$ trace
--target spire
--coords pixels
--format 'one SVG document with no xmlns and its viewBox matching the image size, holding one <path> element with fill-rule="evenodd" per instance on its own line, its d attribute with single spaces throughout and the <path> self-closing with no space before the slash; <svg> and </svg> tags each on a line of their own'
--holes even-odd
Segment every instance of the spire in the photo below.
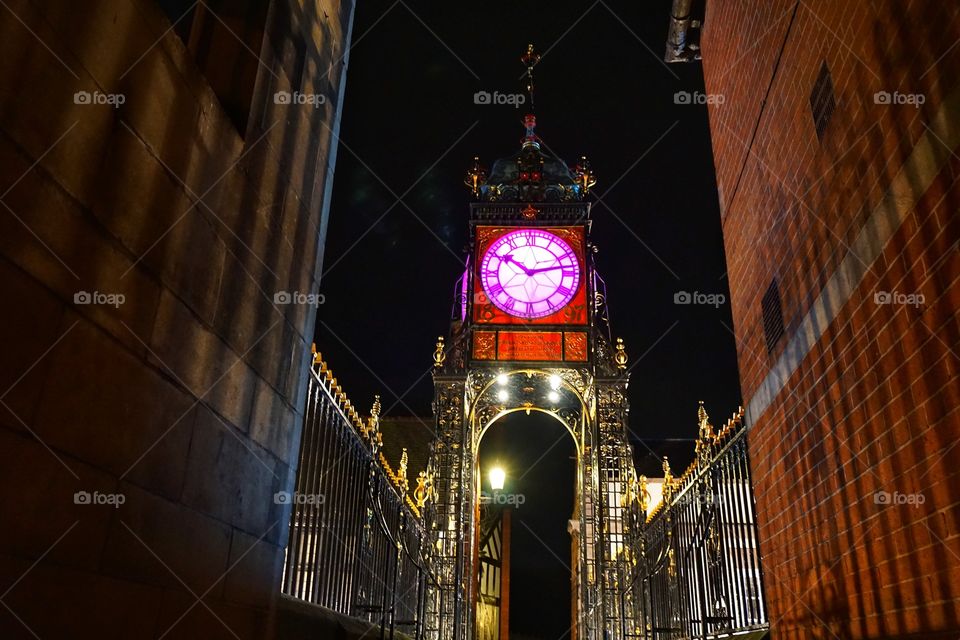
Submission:
<svg viewBox="0 0 960 640">
<path fill-rule="evenodd" d="M 486 170 L 475 156 L 464 178 L 464 183 L 475 198 L 481 201 L 527 204 L 527 208 L 516 211 L 517 215 L 531 220 L 537 215 L 530 202 L 573 202 L 582 201 L 596 183 L 596 178 L 586 157 L 582 155 L 578 164 L 570 166 L 548 150 L 536 132 L 536 119 L 534 107 L 534 69 L 541 59 L 541 55 L 535 52 L 534 45 L 529 44 L 520 59 L 526 69 L 523 76 L 529 108 L 523 119 L 525 131 L 520 151 L 510 156 L 498 159 Z"/>
<path fill-rule="evenodd" d="M 526 51 L 521 57 L 521 62 L 526 66 L 526 88 L 529 104 L 529 112 L 524 119 L 524 124 L 526 131 L 523 141 L 523 149 L 532 146 L 538 149 L 540 148 L 539 140 L 535 133 L 536 121 L 534 99 L 534 78 L 533 73 L 535 65 L 540 61 L 540 54 L 535 53 L 533 44 L 528 44 Z"/>
<path fill-rule="evenodd" d="M 540 54 L 535 53 L 533 44 L 528 44 L 526 51 L 521 57 L 521 62 L 526 66 L 526 89 L 529 100 L 531 113 L 534 113 L 534 82 L 533 73 L 535 65 L 540 61 Z"/>
</svg>

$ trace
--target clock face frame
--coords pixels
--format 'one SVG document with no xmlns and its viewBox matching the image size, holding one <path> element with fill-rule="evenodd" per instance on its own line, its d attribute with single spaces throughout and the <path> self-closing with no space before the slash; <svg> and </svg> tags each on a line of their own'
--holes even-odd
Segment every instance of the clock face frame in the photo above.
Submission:
<svg viewBox="0 0 960 640">
<path fill-rule="evenodd" d="M 540 318 L 551 315 L 566 306 L 573 298 L 580 286 L 581 276 L 580 262 L 577 254 L 566 241 L 556 234 L 545 229 L 529 228 L 509 231 L 493 242 L 484 253 L 479 266 L 480 279 L 485 293 L 494 306 L 512 316 L 528 319 Z"/>
</svg>

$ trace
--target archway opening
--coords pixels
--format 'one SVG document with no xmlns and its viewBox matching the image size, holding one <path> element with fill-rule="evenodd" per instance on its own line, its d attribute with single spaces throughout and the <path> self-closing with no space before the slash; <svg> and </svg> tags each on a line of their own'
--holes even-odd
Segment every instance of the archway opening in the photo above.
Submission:
<svg viewBox="0 0 960 640">
<path fill-rule="evenodd" d="M 519 411 L 502 416 L 487 429 L 479 443 L 477 460 L 482 495 L 479 507 L 479 537 L 487 536 L 498 523 L 502 532 L 478 546 L 478 637 L 496 640 L 556 640 L 570 637 L 574 595 L 572 569 L 575 565 L 569 524 L 577 515 L 577 447 L 571 434 L 559 420 L 545 413 Z M 500 582 L 506 581 L 504 603 L 493 614 L 489 605 L 484 610 L 484 591 L 496 592 L 483 582 L 504 558 L 482 558 L 498 555 L 508 553 Z M 490 471 L 495 468 L 504 470 L 503 488 L 498 490 L 491 486 Z M 492 619 L 498 616 L 506 617 L 505 623 Z M 504 526 L 510 532 L 503 535 Z"/>
</svg>

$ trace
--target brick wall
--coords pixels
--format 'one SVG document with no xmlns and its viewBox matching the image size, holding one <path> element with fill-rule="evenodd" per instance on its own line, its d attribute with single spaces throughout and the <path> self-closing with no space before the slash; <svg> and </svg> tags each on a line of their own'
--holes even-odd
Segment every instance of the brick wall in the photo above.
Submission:
<svg viewBox="0 0 960 640">
<path fill-rule="evenodd" d="M 951 3 L 788 1 L 757 4 L 709 0 L 703 37 L 703 66 L 708 93 L 725 95 L 723 103 L 709 107 L 743 395 L 746 400 L 769 602 L 775 638 L 846 638 L 957 637 L 960 627 L 960 413 L 960 183 L 960 8 Z M 832 77 L 836 108 L 819 139 L 809 98 L 824 61 Z M 774 278 L 778 282 L 785 332 L 768 353 L 760 302 Z M 883 104 L 876 92 L 886 92 L 901 104 Z M 877 504 L 890 497 L 910 504 Z"/>
<path fill-rule="evenodd" d="M 306 305 L 274 305 L 277 291 L 316 292 L 344 79 L 353 3 L 330 0 L 245 3 L 263 11 L 261 22 L 206 15 L 211 36 L 203 63 L 168 16 L 179 3 L 148 0 L 91 0 L 83 3 L 7 0 L 0 9 L 0 222 L 0 350 L 4 363 L 0 377 L 0 555 L 0 638 L 258 638 L 270 636 L 289 510 L 273 503 L 273 493 L 292 486 L 314 311 Z M 275 104 L 275 91 L 323 95 L 322 106 Z M 75 504 L 75 493 L 122 496 L 123 505 Z M 75 93 L 123 95 L 123 105 L 81 103 Z M 86 305 L 80 292 L 123 295 Z M 250 114 L 230 113 L 222 106 L 239 98 Z M 211 0 L 208 7 L 240 6 Z"/>
</svg>

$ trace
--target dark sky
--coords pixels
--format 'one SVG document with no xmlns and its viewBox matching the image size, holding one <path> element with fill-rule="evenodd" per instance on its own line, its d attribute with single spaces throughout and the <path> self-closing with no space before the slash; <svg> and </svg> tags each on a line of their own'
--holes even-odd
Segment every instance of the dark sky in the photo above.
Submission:
<svg viewBox="0 0 960 640">
<path fill-rule="evenodd" d="M 607 285 L 614 334 L 624 337 L 631 357 L 631 428 L 635 438 L 692 437 L 696 432 L 696 402 L 702 398 L 717 422 L 741 403 L 729 307 L 675 305 L 676 291 L 728 294 L 706 107 L 674 104 L 674 92 L 704 90 L 700 63 L 667 66 L 662 62 L 670 0 L 622 3 L 552 3 L 520 1 L 506 3 L 418 3 L 360 2 L 355 20 L 321 291 L 327 298 L 319 313 L 317 344 L 352 400 L 364 411 L 379 392 L 389 413 L 429 415 L 433 391 L 429 372 L 435 336 L 447 333 L 455 279 L 460 275 L 466 242 L 469 195 L 461 180 L 474 155 L 485 165 L 519 150 L 524 110 L 507 105 L 474 105 L 475 91 L 520 92 L 521 54 L 529 41 L 544 55 L 536 70 L 537 132 L 549 148 L 572 165 L 582 153 L 588 155 L 598 176 L 592 239 L 599 246 L 598 265 Z"/>
</svg>

